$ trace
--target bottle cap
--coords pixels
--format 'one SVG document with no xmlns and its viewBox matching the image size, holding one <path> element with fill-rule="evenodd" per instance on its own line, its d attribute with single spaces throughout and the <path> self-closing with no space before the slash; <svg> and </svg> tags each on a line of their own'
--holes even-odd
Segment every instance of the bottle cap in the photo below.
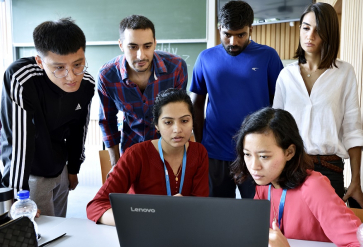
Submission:
<svg viewBox="0 0 363 247">
<path fill-rule="evenodd" d="M 27 190 L 22 190 L 17 193 L 17 198 L 21 200 L 28 199 L 29 197 L 29 191 Z"/>
</svg>

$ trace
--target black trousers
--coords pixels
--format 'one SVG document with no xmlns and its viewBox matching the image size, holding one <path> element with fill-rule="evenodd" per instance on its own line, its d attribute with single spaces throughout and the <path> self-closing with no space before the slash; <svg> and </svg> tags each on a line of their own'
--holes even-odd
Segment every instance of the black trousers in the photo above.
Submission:
<svg viewBox="0 0 363 247">
<path fill-rule="evenodd" d="M 345 192 L 344 183 L 344 177 L 343 172 L 341 173 L 336 172 L 326 167 L 321 165 L 321 163 L 315 163 L 314 166 L 314 170 L 319 172 L 324 175 L 330 180 L 332 187 L 333 187 L 340 198 L 343 198 L 344 195 L 346 191 Z M 350 197 L 349 199 L 348 197 L 348 206 L 352 208 L 361 208 L 359 204 L 356 201 L 356 200 Z M 344 169 L 344 163 L 343 159 L 338 161 L 329 161 L 328 163 L 332 164 L 341 168 Z"/>
<path fill-rule="evenodd" d="M 230 164 L 233 163 L 229 161 L 225 161 L 209 158 L 209 192 L 210 190 L 209 197 L 215 197 L 236 198 L 236 185 L 230 173 Z M 242 198 L 253 198 L 255 194 L 255 184 L 252 178 L 237 186 L 239 190 Z"/>
<path fill-rule="evenodd" d="M 314 163 L 314 170 L 321 173 L 323 175 L 327 177 L 330 181 L 332 186 L 335 190 L 339 197 L 343 198 L 344 194 L 345 194 L 344 183 L 344 179 L 343 172 L 339 173 L 332 170 L 324 166 L 322 166 L 320 162 L 318 163 Z M 329 161 L 328 163 L 332 164 L 341 168 L 344 169 L 344 164 L 343 160 L 338 160 L 340 161 Z"/>
</svg>

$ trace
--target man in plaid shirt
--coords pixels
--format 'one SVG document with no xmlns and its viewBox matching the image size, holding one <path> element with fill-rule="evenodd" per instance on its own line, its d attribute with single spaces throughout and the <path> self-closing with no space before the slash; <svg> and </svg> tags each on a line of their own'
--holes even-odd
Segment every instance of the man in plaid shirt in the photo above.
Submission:
<svg viewBox="0 0 363 247">
<path fill-rule="evenodd" d="M 99 122 L 103 135 L 103 140 L 109 152 L 112 166 L 116 164 L 120 156 L 126 149 L 134 144 L 144 141 L 158 138 L 159 136 L 156 131 L 155 127 L 152 123 L 152 110 L 156 96 L 161 91 L 171 88 L 177 88 L 186 89 L 188 79 L 186 62 L 179 57 L 165 52 L 155 51 L 156 45 L 154 24 L 144 16 L 134 15 L 125 18 L 121 21 L 119 30 L 120 34 L 119 47 L 124 54 L 116 57 L 102 66 L 99 72 L 97 85 L 100 102 Z M 117 120 L 117 112 L 123 111 L 123 122 L 121 132 L 118 131 Z"/>
</svg>

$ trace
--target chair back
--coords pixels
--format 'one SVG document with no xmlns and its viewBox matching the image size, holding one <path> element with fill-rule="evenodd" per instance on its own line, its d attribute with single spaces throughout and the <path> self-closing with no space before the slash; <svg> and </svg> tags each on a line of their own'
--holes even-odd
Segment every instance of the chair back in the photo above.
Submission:
<svg viewBox="0 0 363 247">
<path fill-rule="evenodd" d="M 100 150 L 99 153 L 100 162 L 101 170 L 102 180 L 102 184 L 106 181 L 107 175 L 111 169 L 111 163 L 109 153 L 107 150 Z"/>
<path fill-rule="evenodd" d="M 361 221 L 363 224 L 363 209 L 354 208 L 350 208 L 353 212 Z"/>
</svg>

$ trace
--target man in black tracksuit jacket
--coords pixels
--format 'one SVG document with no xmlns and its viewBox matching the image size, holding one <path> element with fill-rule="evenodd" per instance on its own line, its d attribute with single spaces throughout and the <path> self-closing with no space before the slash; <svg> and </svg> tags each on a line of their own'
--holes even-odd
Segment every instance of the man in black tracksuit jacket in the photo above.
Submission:
<svg viewBox="0 0 363 247">
<path fill-rule="evenodd" d="M 15 194 L 20 190 L 30 190 L 30 195 L 44 215 L 52 215 L 65 217 L 66 213 L 68 192 L 76 187 L 78 183 L 77 175 L 84 160 L 84 146 L 89 120 L 91 100 L 94 94 L 94 79 L 86 72 L 85 45 L 85 37 L 81 29 L 70 19 L 61 19 L 57 21 L 45 22 L 36 27 L 33 33 L 34 42 L 38 55 L 34 57 L 22 58 L 11 64 L 4 74 L 1 101 L 1 142 L 2 160 L 5 167 L 1 182 L 2 186 L 14 188 Z"/>
</svg>

